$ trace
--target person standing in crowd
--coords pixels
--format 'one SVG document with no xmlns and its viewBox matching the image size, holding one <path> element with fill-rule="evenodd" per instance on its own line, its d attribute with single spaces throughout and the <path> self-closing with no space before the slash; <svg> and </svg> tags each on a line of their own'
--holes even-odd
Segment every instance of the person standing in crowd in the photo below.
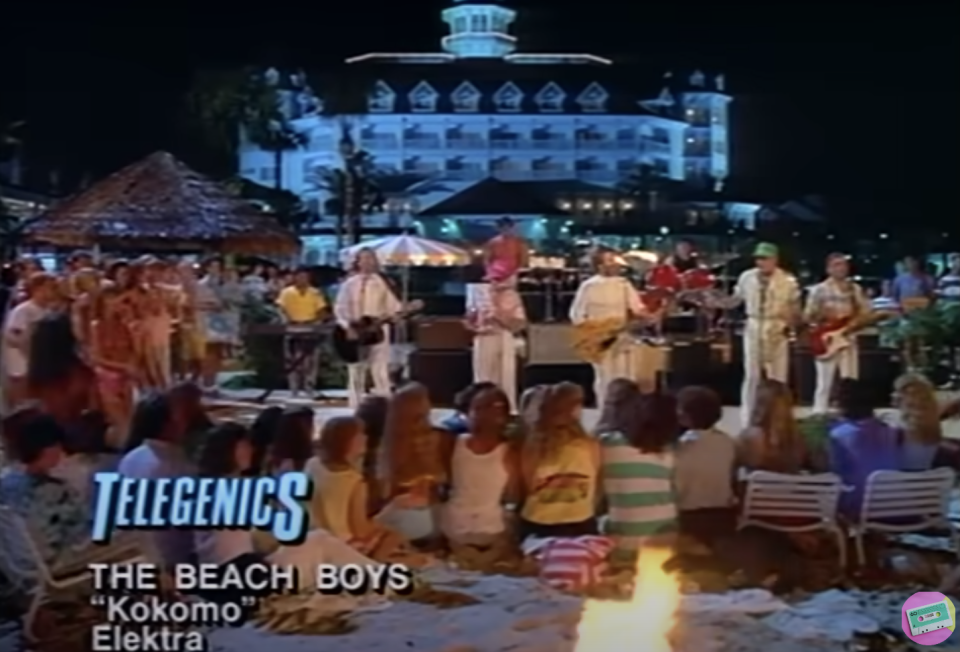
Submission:
<svg viewBox="0 0 960 652">
<path fill-rule="evenodd" d="M 900 306 L 914 307 L 933 300 L 936 294 L 936 284 L 931 276 L 924 271 L 922 262 L 915 256 L 906 256 L 903 261 L 903 270 L 894 279 L 891 286 L 891 298 Z"/>
<path fill-rule="evenodd" d="M 850 268 L 847 255 L 834 253 L 828 256 L 826 262 L 827 279 L 810 289 L 804 313 L 804 323 L 814 326 L 826 326 L 846 320 L 856 320 L 871 312 L 871 306 L 860 285 L 849 278 Z M 824 359 L 815 357 L 816 385 L 812 412 L 821 414 L 828 412 L 836 377 L 859 379 L 859 348 L 854 334 L 849 346 Z"/>
<path fill-rule="evenodd" d="M 591 259 L 596 273 L 580 285 L 570 308 L 570 319 L 573 324 L 579 326 L 595 322 L 600 325 L 608 322 L 622 320 L 625 325 L 631 317 L 644 317 L 646 312 L 635 289 L 628 280 L 619 274 L 620 269 L 613 250 L 599 246 L 592 254 Z M 629 348 L 617 341 L 605 351 L 601 360 L 593 364 L 595 397 L 598 405 L 602 406 L 608 385 L 616 378 L 634 378 L 633 355 Z"/>
<path fill-rule="evenodd" d="M 347 331 L 349 337 L 357 338 L 356 324 L 364 318 L 386 320 L 394 318 L 401 312 L 402 306 L 380 271 L 375 251 L 364 247 L 358 252 L 353 265 L 353 273 L 339 286 L 334 307 L 334 313 L 338 325 Z M 391 382 L 389 369 L 391 349 L 389 324 L 382 324 L 383 341 L 367 348 L 364 359 L 359 362 L 348 364 L 348 403 L 355 409 L 366 392 L 368 376 L 372 379 L 374 390 L 377 394 L 389 395 L 391 391 Z"/>
<path fill-rule="evenodd" d="M 789 332 L 797 323 L 800 316 L 800 292 L 796 277 L 779 267 L 779 249 L 771 243 L 759 243 L 754 251 L 755 267 L 741 274 L 734 289 L 734 296 L 745 305 L 746 321 L 743 333 L 743 354 L 744 376 L 741 395 L 741 411 L 743 426 L 749 425 L 759 383 L 766 378 L 789 384 Z"/>
<path fill-rule="evenodd" d="M 276 302 L 287 325 L 293 327 L 309 327 L 318 323 L 325 315 L 328 309 L 328 304 L 321 292 L 311 284 L 309 273 L 306 269 L 302 268 L 295 271 L 294 284 L 281 291 Z M 319 341 L 316 336 L 294 332 L 286 334 L 285 351 L 289 389 L 295 397 L 302 391 L 311 394 L 315 389 L 319 367 Z"/>
<path fill-rule="evenodd" d="M 948 266 L 946 271 L 939 279 L 937 283 L 937 296 L 942 299 L 952 301 L 960 301 L 960 253 L 952 253 L 948 258 Z"/>
<path fill-rule="evenodd" d="M 224 285 L 222 259 L 212 258 L 206 262 L 204 275 L 197 285 L 197 308 L 202 319 L 205 348 L 202 377 L 203 389 L 208 392 L 215 391 L 219 372 L 233 342 L 232 322 L 229 317 L 229 307 Z"/>
<path fill-rule="evenodd" d="M 494 284 L 515 287 L 518 273 L 522 269 L 528 266 L 529 252 L 529 247 L 525 240 L 516 234 L 516 226 L 514 220 L 507 215 L 498 220 L 497 225 L 499 234 L 487 242 L 484 252 L 485 281 Z"/>
<path fill-rule="evenodd" d="M 4 397 L 8 410 L 17 407 L 27 396 L 28 357 L 32 335 L 37 323 L 54 308 L 58 298 L 59 289 L 56 277 L 44 272 L 35 272 L 26 282 L 27 298 L 11 309 L 4 322 L 2 348 Z"/>
</svg>

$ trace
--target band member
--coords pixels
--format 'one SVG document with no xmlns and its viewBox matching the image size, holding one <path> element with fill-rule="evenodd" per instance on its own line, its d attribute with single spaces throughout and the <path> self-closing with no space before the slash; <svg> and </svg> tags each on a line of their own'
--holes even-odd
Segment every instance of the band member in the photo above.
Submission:
<svg viewBox="0 0 960 652">
<path fill-rule="evenodd" d="M 804 311 L 804 323 L 815 326 L 864 315 L 872 309 L 863 289 L 849 278 L 849 264 L 846 254 L 835 253 L 829 255 L 826 260 L 827 279 L 811 288 Z M 859 379 L 859 352 L 855 338 L 851 338 L 851 345 L 827 359 L 815 358 L 816 376 L 816 387 L 813 404 L 813 413 L 825 413 L 829 410 L 833 387 L 838 373 L 840 378 Z"/>
<path fill-rule="evenodd" d="M 486 243 L 484 255 L 484 262 L 486 274 L 485 280 L 491 283 L 502 285 L 515 285 L 518 272 L 528 266 L 529 248 L 525 240 L 516 235 L 514 219 L 504 215 L 497 223 L 499 234 Z"/>
<path fill-rule="evenodd" d="M 517 291 L 507 292 L 499 291 L 490 284 L 470 284 L 467 289 L 467 326 L 474 333 L 473 344 L 473 362 L 474 382 L 493 382 L 507 394 L 512 411 L 516 411 L 517 389 L 517 336 L 526 327 L 526 316 Z"/>
<path fill-rule="evenodd" d="M 620 267 L 612 250 L 605 247 L 598 247 L 591 256 L 596 274 L 580 284 L 570 309 L 570 320 L 575 325 L 621 319 L 625 321 L 632 317 L 646 316 L 646 312 L 635 289 L 627 279 L 619 275 Z M 629 347 L 617 343 L 605 352 L 600 362 L 593 364 L 595 393 L 597 404 L 602 405 L 606 390 L 610 382 L 618 378 L 634 379 L 633 356 Z"/>
<path fill-rule="evenodd" d="M 356 337 L 352 324 L 365 317 L 378 319 L 393 318 L 401 312 L 402 306 L 385 279 L 379 272 L 379 265 L 375 254 L 372 250 L 364 248 L 359 251 L 354 262 L 354 271 L 339 288 L 334 307 L 334 313 L 338 324 Z M 361 362 L 348 365 L 348 399 L 350 407 L 357 407 L 365 393 L 369 374 L 376 394 L 389 395 L 392 389 L 389 370 L 390 358 L 390 325 L 383 324 L 384 341 L 367 349 L 365 359 Z"/>
<path fill-rule="evenodd" d="M 321 320 L 328 308 L 327 302 L 321 292 L 311 284 L 309 273 L 306 269 L 299 269 L 295 272 L 293 285 L 284 288 L 278 296 L 276 302 L 287 325 L 292 326 L 309 326 L 315 324 Z M 308 335 L 293 333 L 288 333 L 285 343 L 285 366 L 288 370 L 288 386 L 294 397 L 302 391 L 312 393 L 315 389 L 319 368 L 319 348 L 317 339 Z"/>
<path fill-rule="evenodd" d="M 743 353 L 744 375 L 741 396 L 741 407 L 743 423 L 748 425 L 758 386 L 763 378 L 789 383 L 789 331 L 796 323 L 800 315 L 800 295 L 798 283 L 794 276 L 779 267 L 779 250 L 775 245 L 768 243 L 759 243 L 754 251 L 755 267 L 741 274 L 734 289 L 734 296 L 745 304 L 746 320 L 743 333 Z"/>
<path fill-rule="evenodd" d="M 674 267 L 678 273 L 682 274 L 693 269 L 697 269 L 700 265 L 698 256 L 691 242 L 686 240 L 680 240 L 675 247 L 673 255 L 668 258 L 666 263 Z"/>
</svg>

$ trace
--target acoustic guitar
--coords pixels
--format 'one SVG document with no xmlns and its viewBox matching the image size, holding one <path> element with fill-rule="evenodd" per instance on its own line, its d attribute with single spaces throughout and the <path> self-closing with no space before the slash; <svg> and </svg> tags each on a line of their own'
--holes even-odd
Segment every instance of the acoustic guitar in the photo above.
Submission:
<svg viewBox="0 0 960 652">
<path fill-rule="evenodd" d="M 616 344 L 619 339 L 631 326 L 632 322 L 619 318 L 603 320 L 590 320 L 574 326 L 572 334 L 572 348 L 584 361 L 594 364 L 599 363 L 608 351 Z"/>
<path fill-rule="evenodd" d="M 384 342 L 385 336 L 383 330 L 384 325 L 403 319 L 423 309 L 423 301 L 414 301 L 405 305 L 402 310 L 395 315 L 388 317 L 378 318 L 366 316 L 352 323 L 349 330 L 338 324 L 333 332 L 332 339 L 333 350 L 339 359 L 348 364 L 358 363 L 364 359 L 366 349 Z"/>
<path fill-rule="evenodd" d="M 831 359 L 844 350 L 848 349 L 853 343 L 853 338 L 858 332 L 875 324 L 891 316 L 887 311 L 876 311 L 860 317 L 848 317 L 829 320 L 811 328 L 808 332 L 809 344 L 812 354 L 816 359 L 825 361 Z"/>
</svg>

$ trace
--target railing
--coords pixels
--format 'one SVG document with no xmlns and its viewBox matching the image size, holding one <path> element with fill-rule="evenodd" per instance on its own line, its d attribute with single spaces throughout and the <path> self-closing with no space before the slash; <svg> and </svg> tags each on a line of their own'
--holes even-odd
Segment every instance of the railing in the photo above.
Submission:
<svg viewBox="0 0 960 652">
<path fill-rule="evenodd" d="M 424 149 L 439 149 L 443 147 L 442 140 L 439 136 L 405 136 L 403 139 L 403 145 L 405 148 Z"/>
<path fill-rule="evenodd" d="M 529 141 L 529 148 L 537 150 L 568 150 L 573 148 L 574 144 L 572 140 L 567 138 L 547 138 L 543 139 L 533 139 Z"/>
<path fill-rule="evenodd" d="M 399 147 L 399 139 L 393 135 L 376 135 L 374 136 L 361 136 L 360 141 L 361 147 L 365 149 L 395 149 Z"/>
<path fill-rule="evenodd" d="M 511 150 L 522 149 L 529 147 L 528 140 L 517 138 L 490 138 L 490 149 L 509 149 Z"/>
<path fill-rule="evenodd" d="M 446 140 L 447 147 L 453 149 L 469 149 L 471 150 L 486 149 L 490 146 L 487 139 L 479 135 L 469 135 L 467 136 L 448 136 Z"/>
<path fill-rule="evenodd" d="M 423 165 L 419 166 L 410 166 L 404 165 L 402 169 L 402 173 L 408 174 L 432 176 L 440 172 L 441 170 L 439 166 L 433 165 L 427 166 Z"/>
<path fill-rule="evenodd" d="M 618 149 L 618 144 L 616 141 L 608 139 L 601 139 L 579 138 L 576 141 L 576 145 L 578 149 L 589 150 L 611 150 Z"/>
<path fill-rule="evenodd" d="M 671 144 L 668 142 L 653 140 L 641 140 L 640 145 L 643 152 L 648 153 L 669 155 L 671 152 Z"/>
</svg>

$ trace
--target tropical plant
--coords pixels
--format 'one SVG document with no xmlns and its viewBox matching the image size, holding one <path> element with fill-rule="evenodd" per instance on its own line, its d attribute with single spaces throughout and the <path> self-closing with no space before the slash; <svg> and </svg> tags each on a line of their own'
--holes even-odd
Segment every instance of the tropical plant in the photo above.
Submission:
<svg viewBox="0 0 960 652">
<path fill-rule="evenodd" d="M 276 172 L 273 180 L 275 189 L 283 189 L 282 166 L 285 153 L 298 148 L 307 142 L 307 137 L 293 128 L 286 117 L 282 91 L 269 74 L 255 67 L 245 67 L 238 69 L 203 71 L 197 75 L 185 100 L 189 122 L 216 158 L 230 169 L 235 169 L 237 152 L 243 141 L 248 141 L 273 154 Z"/>
<path fill-rule="evenodd" d="M 235 176 L 225 181 L 224 185 L 235 196 L 259 206 L 266 212 L 270 213 L 283 226 L 295 232 L 299 232 L 309 220 L 309 213 L 303 203 L 297 195 L 291 191 L 265 186 L 241 177 Z"/>
<path fill-rule="evenodd" d="M 880 328 L 881 337 L 885 344 L 898 348 L 903 352 L 905 365 L 909 368 L 932 376 L 936 375 L 937 369 L 951 348 L 960 344 L 960 305 L 953 302 L 942 302 L 920 309 L 912 310 L 907 314 L 881 323 Z"/>
</svg>

